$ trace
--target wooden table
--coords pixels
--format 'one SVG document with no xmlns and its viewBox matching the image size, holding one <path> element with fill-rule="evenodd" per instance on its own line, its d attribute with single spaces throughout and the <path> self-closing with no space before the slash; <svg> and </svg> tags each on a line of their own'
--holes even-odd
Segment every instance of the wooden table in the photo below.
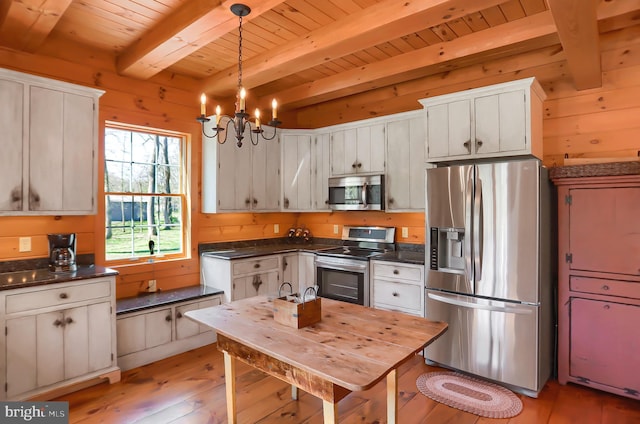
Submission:
<svg viewBox="0 0 640 424">
<path fill-rule="evenodd" d="M 217 332 L 217 346 L 224 354 L 228 423 L 236 423 L 235 381 L 235 358 L 291 384 L 295 399 L 298 388 L 323 399 L 324 423 L 337 423 L 337 403 L 351 392 L 367 390 L 387 376 L 387 409 L 388 423 L 398 423 L 398 367 L 446 331 L 447 324 L 395 312 L 379 310 L 322 298 L 322 322 L 300 329 L 296 329 L 277 323 L 273 318 L 273 300 L 261 295 L 213 307 L 186 312 L 186 316 L 198 322 L 211 327 Z"/>
</svg>

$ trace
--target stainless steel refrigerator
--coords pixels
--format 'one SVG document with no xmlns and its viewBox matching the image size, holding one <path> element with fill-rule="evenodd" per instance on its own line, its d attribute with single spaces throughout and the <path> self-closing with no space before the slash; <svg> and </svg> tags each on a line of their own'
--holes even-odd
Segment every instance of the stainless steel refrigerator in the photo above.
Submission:
<svg viewBox="0 0 640 424">
<path fill-rule="evenodd" d="M 555 275 L 554 226 L 552 188 L 545 169 L 535 158 L 491 163 L 467 164 L 426 169 L 426 316 L 430 319 L 448 322 L 448 331 L 424 351 L 427 361 L 492 380 L 529 396 L 536 397 L 553 371 L 554 337 L 553 298 Z"/>
</svg>

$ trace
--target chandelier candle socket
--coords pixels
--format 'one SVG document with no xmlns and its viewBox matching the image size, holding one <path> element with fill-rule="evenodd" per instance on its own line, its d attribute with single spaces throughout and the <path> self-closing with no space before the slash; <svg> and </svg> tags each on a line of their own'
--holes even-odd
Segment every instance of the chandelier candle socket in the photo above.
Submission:
<svg viewBox="0 0 640 424">
<path fill-rule="evenodd" d="M 206 133 L 205 128 L 205 124 L 211 120 L 206 117 L 206 104 L 207 98 L 204 92 L 201 96 L 201 114 L 196 119 L 201 123 L 203 136 L 210 138 L 217 138 L 218 144 L 224 144 L 227 138 L 229 126 L 232 122 L 235 130 L 235 137 L 237 141 L 237 146 L 241 148 L 244 137 L 244 133 L 248 126 L 250 140 L 253 145 L 257 145 L 261 136 L 263 140 L 271 140 L 276 137 L 277 127 L 282 123 L 277 118 L 277 101 L 273 98 L 272 105 L 272 119 L 267 124 L 273 128 L 273 134 L 269 137 L 265 135 L 264 131 L 261 127 L 260 112 L 257 108 L 255 114 L 255 129 L 251 129 L 251 123 L 249 115 L 245 112 L 246 108 L 246 99 L 247 93 L 242 83 L 242 18 L 250 13 L 250 8 L 242 4 L 233 4 L 230 8 L 233 14 L 239 17 L 238 80 L 238 93 L 237 97 L 236 110 L 233 116 L 221 114 L 221 109 L 219 105 L 216 107 L 215 124 L 212 135 Z M 223 139 L 219 134 L 227 129 Z M 226 121 L 222 127 L 221 124 L 223 117 Z"/>
</svg>

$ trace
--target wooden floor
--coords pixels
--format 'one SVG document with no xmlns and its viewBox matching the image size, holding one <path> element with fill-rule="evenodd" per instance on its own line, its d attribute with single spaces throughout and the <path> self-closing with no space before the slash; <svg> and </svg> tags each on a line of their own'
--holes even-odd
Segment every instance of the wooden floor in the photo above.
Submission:
<svg viewBox="0 0 640 424">
<path fill-rule="evenodd" d="M 69 402 L 71 423 L 142 423 L 147 424 L 180 423 L 227 423 L 224 382 L 224 367 L 222 355 L 213 345 L 198 349 L 123 373 L 121 382 L 111 385 L 105 383 L 72 393 L 56 399 Z M 420 356 L 399 368 L 399 420 L 400 424 L 423 423 L 485 424 L 490 423 L 596 423 L 617 424 L 640 423 L 640 401 L 625 398 L 576 385 L 561 386 L 555 381 L 548 383 L 537 400 L 520 395 L 525 408 L 518 416 L 511 419 L 487 419 L 457 410 L 431 400 L 417 390 L 415 381 L 420 374 L 438 369 L 426 365 Z M 237 361 L 237 402 L 239 423 L 322 423 L 322 401 L 301 391 L 298 401 L 291 401 L 290 386 Z M 351 394 L 339 403 L 339 423 L 386 423 L 386 389 L 384 380 L 370 390 Z"/>
</svg>

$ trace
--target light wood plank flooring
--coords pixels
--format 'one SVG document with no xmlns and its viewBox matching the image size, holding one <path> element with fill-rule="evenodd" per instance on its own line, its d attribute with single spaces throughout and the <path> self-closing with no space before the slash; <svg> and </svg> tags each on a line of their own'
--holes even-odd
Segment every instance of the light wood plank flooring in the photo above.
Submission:
<svg viewBox="0 0 640 424">
<path fill-rule="evenodd" d="M 56 399 L 70 402 L 70 423 L 129 423 L 152 424 L 173 423 L 190 424 L 227 422 L 225 400 L 223 355 L 211 345 L 122 373 L 122 382 L 111 385 L 105 383 L 78 391 Z M 420 374 L 438 369 L 426 365 L 420 356 L 399 368 L 399 422 L 404 424 L 419 423 L 485 424 L 490 423 L 582 423 L 623 424 L 640 423 L 640 401 L 625 398 L 577 385 L 560 386 L 556 381 L 549 382 L 537 400 L 522 396 L 524 411 L 512 419 L 486 419 L 432 401 L 417 390 L 415 381 Z M 290 385 L 237 362 L 237 402 L 239 423 L 322 423 L 322 401 L 301 391 L 298 401 L 291 401 Z M 370 390 L 351 394 L 339 403 L 339 423 L 386 423 L 386 409 L 385 384 L 384 380 Z"/>
</svg>

